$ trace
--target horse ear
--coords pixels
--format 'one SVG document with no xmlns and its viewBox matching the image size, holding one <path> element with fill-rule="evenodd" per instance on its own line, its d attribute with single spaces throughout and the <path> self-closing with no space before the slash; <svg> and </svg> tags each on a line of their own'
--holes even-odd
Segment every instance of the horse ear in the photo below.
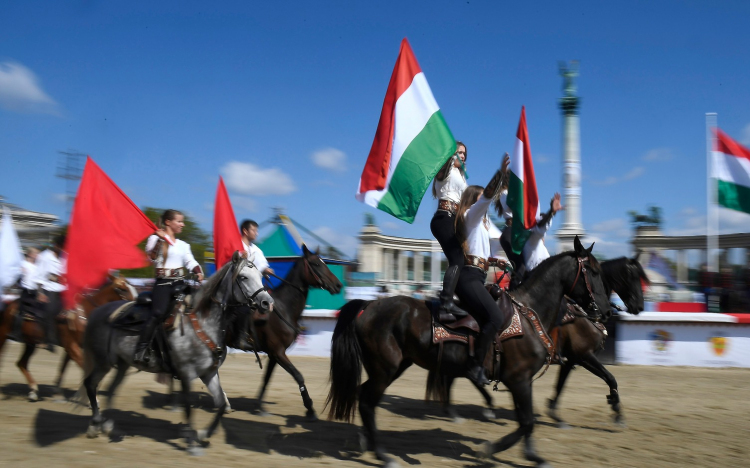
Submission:
<svg viewBox="0 0 750 468">
<path fill-rule="evenodd" d="M 302 250 L 304 255 L 307 256 L 311 253 L 307 247 L 305 243 L 303 243 L 302 246 Z"/>
<path fill-rule="evenodd" d="M 639 248 L 635 253 L 632 259 L 634 261 L 638 261 L 639 258 L 641 254 L 641 250 Z"/>
<path fill-rule="evenodd" d="M 232 261 L 233 263 L 237 263 L 242 257 L 240 252 L 239 251 L 235 251 L 232 257 Z"/>
<path fill-rule="evenodd" d="M 594 241 L 588 249 L 585 249 L 586 254 L 589 255 L 590 255 L 594 247 L 595 243 Z"/>
<path fill-rule="evenodd" d="M 579 238 L 577 234 L 574 239 L 574 249 L 576 253 L 580 255 L 585 249 L 581 243 Z"/>
</svg>

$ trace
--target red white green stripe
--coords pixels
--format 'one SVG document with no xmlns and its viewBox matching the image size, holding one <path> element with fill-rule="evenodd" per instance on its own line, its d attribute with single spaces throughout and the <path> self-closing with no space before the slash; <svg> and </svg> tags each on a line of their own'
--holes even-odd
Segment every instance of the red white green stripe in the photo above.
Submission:
<svg viewBox="0 0 750 468">
<path fill-rule="evenodd" d="M 728 208 L 750 214 L 750 150 L 744 147 L 717 128 L 715 129 L 716 137 L 716 146 L 714 154 L 713 176 L 716 180 L 718 193 L 717 200 L 719 205 Z"/>
<path fill-rule="evenodd" d="M 426 80 L 406 39 L 404 39 L 386 94 L 376 134 L 356 194 L 357 199 L 412 224 L 425 192 L 440 168 L 455 151 L 455 141 L 443 117 Z"/>
<path fill-rule="evenodd" d="M 536 220 L 540 212 L 538 195 L 526 122 L 525 108 L 523 106 L 517 132 L 514 152 L 511 158 L 507 202 L 513 213 L 512 238 L 511 244 L 514 252 L 520 254 L 528 237 L 528 230 L 536 225 Z"/>
</svg>

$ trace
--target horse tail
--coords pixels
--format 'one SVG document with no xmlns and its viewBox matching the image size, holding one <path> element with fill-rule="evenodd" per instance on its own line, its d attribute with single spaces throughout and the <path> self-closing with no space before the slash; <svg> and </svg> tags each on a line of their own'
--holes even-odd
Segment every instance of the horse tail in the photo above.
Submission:
<svg viewBox="0 0 750 468">
<path fill-rule="evenodd" d="M 425 395 L 425 401 L 438 401 L 442 404 L 446 404 L 448 399 L 448 377 L 436 369 L 431 369 L 428 374 Z"/>
<path fill-rule="evenodd" d="M 368 305 L 369 301 L 357 299 L 347 303 L 341 308 L 333 334 L 331 351 L 330 390 L 324 406 L 331 405 L 328 418 L 353 422 L 354 416 L 354 407 L 357 400 L 359 386 L 361 382 L 362 354 L 355 328 L 355 320 L 360 312 Z"/>
</svg>

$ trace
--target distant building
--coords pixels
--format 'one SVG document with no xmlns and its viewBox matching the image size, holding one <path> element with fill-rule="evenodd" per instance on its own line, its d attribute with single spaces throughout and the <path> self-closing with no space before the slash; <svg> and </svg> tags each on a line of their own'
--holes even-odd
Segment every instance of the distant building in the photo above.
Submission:
<svg viewBox="0 0 750 468">
<path fill-rule="evenodd" d="M 59 218 L 53 214 L 30 211 L 13 204 L 7 203 L 4 198 L 0 196 L 0 210 L 3 206 L 7 206 L 11 213 L 13 224 L 17 232 L 20 242 L 23 247 L 34 246 L 41 246 L 49 243 L 56 234 L 60 232 L 61 228 L 58 224 Z"/>
</svg>

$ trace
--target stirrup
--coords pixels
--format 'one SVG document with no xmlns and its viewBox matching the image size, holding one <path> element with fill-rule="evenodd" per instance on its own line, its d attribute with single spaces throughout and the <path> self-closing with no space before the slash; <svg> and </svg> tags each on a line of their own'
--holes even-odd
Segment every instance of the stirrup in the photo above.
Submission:
<svg viewBox="0 0 750 468">
<path fill-rule="evenodd" d="M 136 351 L 134 355 L 134 363 L 137 364 L 148 364 L 150 360 L 149 352 L 149 348 L 148 347 L 144 348 L 144 349 Z"/>
</svg>

